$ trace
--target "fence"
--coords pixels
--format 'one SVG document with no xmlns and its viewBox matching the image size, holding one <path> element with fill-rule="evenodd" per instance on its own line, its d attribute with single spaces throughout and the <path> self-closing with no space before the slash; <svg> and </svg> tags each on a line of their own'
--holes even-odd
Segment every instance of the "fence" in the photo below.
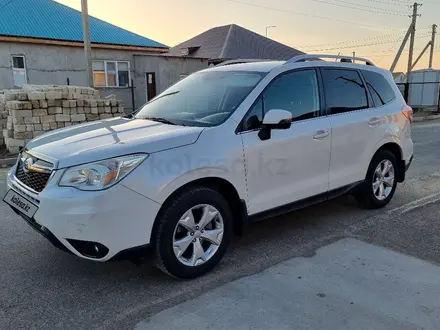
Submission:
<svg viewBox="0 0 440 330">
<path fill-rule="evenodd" d="M 440 82 L 414 82 L 408 83 L 396 83 L 404 98 L 409 105 L 415 109 L 428 109 L 434 111 L 440 111 Z"/>
</svg>

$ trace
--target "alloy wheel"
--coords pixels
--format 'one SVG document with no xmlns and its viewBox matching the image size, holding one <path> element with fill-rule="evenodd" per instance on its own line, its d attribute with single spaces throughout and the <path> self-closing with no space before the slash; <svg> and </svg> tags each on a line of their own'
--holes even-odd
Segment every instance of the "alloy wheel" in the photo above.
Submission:
<svg viewBox="0 0 440 330">
<path fill-rule="evenodd" d="M 198 266 L 203 264 L 213 257 L 217 251 L 222 241 L 224 232 L 224 224 L 223 219 L 220 213 L 214 206 L 207 204 L 201 204 L 193 207 L 186 211 L 179 220 L 175 228 L 173 235 L 173 250 L 176 257 L 181 263 L 187 266 Z"/>
<path fill-rule="evenodd" d="M 378 165 L 375 170 L 373 177 L 373 181 L 372 185 L 375 198 L 379 200 L 383 200 L 387 198 L 391 193 L 393 189 L 395 177 L 395 172 L 394 167 L 391 161 L 387 160 L 382 160 Z"/>
</svg>

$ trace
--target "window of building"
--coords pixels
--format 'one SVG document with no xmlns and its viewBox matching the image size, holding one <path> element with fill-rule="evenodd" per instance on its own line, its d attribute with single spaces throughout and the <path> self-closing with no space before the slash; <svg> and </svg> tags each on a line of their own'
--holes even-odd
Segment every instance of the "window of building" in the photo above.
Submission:
<svg viewBox="0 0 440 330">
<path fill-rule="evenodd" d="M 118 81 L 119 87 L 127 87 L 130 85 L 129 68 L 129 63 L 127 62 L 119 62 L 117 63 L 118 71 Z"/>
<path fill-rule="evenodd" d="M 110 87 L 117 87 L 117 79 L 116 62 L 111 62 L 107 61 L 106 63 L 107 81 L 107 86 Z"/>
<path fill-rule="evenodd" d="M 129 87 L 130 83 L 130 71 L 129 62 L 125 61 L 93 61 L 93 67 L 94 87 Z"/>
<path fill-rule="evenodd" d="M 23 56 L 14 56 L 16 55 L 12 56 L 12 64 L 13 76 L 14 86 L 19 87 L 20 87 L 27 83 L 27 78 L 25 61 L 25 57 Z"/>
<path fill-rule="evenodd" d="M 364 70 L 362 73 L 365 79 L 366 83 L 374 102 L 377 107 L 384 105 L 390 102 L 395 99 L 395 95 L 394 91 L 390 85 L 382 75 L 378 73 Z"/>
<path fill-rule="evenodd" d="M 92 66 L 93 70 L 94 86 L 97 87 L 106 87 L 106 82 L 105 65 L 104 61 L 93 61 Z"/>
<path fill-rule="evenodd" d="M 331 114 L 341 113 L 368 108 L 367 93 L 360 76 L 358 72 L 353 70 L 335 69 L 322 69 L 322 75 L 325 91 L 327 105 Z"/>
</svg>

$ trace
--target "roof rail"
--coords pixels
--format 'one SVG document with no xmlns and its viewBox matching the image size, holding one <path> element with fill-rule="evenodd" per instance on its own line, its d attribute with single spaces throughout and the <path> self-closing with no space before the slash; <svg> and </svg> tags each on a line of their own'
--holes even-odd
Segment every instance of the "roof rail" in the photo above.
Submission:
<svg viewBox="0 0 440 330">
<path fill-rule="evenodd" d="M 220 63 L 216 65 L 216 67 L 225 66 L 235 64 L 249 63 L 266 61 L 270 61 L 271 60 L 255 59 L 239 59 L 235 60 L 228 60 Z"/>
<path fill-rule="evenodd" d="M 284 63 L 287 64 L 301 62 L 309 61 L 316 60 L 314 61 L 319 61 L 325 58 L 340 59 L 342 63 L 343 62 L 347 62 L 351 63 L 353 60 L 358 61 L 365 62 L 366 65 L 375 66 L 372 61 L 369 60 L 364 58 L 350 56 L 338 55 L 315 54 L 304 54 L 306 55 L 301 55 L 293 57 Z"/>
</svg>

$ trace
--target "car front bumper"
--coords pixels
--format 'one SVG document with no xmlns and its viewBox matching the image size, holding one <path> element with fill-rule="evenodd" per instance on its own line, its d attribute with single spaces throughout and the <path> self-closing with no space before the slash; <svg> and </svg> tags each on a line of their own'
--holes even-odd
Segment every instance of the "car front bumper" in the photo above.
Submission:
<svg viewBox="0 0 440 330">
<path fill-rule="evenodd" d="M 32 219 L 28 217 L 18 210 L 13 208 L 15 212 L 19 214 L 36 230 L 49 240 L 54 245 L 62 250 L 70 252 L 82 258 L 97 261 L 106 261 L 119 256 L 125 252 L 145 247 L 149 244 L 154 221 L 161 205 L 119 184 L 102 191 L 81 191 L 77 189 L 68 187 L 60 187 L 56 184 L 62 171 L 55 172 L 45 189 L 40 194 L 35 194 L 27 189 L 15 177 L 15 166 L 9 172 L 7 178 L 7 190 L 11 189 L 36 205 L 38 209 Z"/>
</svg>

